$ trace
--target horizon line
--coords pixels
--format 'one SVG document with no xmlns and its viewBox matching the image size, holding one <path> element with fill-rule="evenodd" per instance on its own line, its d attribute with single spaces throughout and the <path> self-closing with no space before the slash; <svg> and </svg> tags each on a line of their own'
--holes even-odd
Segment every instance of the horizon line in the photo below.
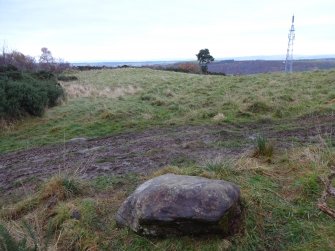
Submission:
<svg viewBox="0 0 335 251">
<path fill-rule="evenodd" d="M 166 62 L 184 62 L 197 61 L 196 59 L 186 58 L 179 58 L 175 59 L 158 59 L 136 60 L 87 60 L 69 61 L 69 63 L 74 64 L 97 63 L 143 63 Z M 229 60 L 243 61 L 244 60 L 285 60 L 285 55 L 258 55 L 254 56 L 247 56 L 225 57 L 221 57 L 217 58 L 214 62 L 216 61 Z M 321 54 L 319 55 L 296 55 L 293 60 L 310 59 L 330 59 L 335 58 L 335 54 Z"/>
</svg>

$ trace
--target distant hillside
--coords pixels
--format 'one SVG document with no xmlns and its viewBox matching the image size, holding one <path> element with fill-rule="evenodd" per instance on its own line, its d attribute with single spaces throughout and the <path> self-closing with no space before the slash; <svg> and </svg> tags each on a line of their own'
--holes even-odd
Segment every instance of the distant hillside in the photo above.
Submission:
<svg viewBox="0 0 335 251">
<path fill-rule="evenodd" d="M 230 75 L 237 75 L 252 74 L 274 72 L 279 72 L 284 71 L 284 61 L 280 60 L 250 60 L 244 61 L 226 60 L 210 63 L 209 66 L 209 72 L 224 73 Z M 297 72 L 319 70 L 335 68 L 335 59 L 319 59 L 315 60 L 297 60 L 293 62 L 293 71 Z"/>
<path fill-rule="evenodd" d="M 72 66 L 81 67 L 85 66 L 102 67 L 112 68 L 115 67 L 120 67 L 125 65 L 135 67 L 151 66 L 158 65 L 164 65 L 173 64 L 177 62 L 177 60 L 175 61 L 136 61 L 138 62 L 131 61 L 113 62 L 115 61 L 107 62 L 83 62 L 71 63 Z"/>
</svg>

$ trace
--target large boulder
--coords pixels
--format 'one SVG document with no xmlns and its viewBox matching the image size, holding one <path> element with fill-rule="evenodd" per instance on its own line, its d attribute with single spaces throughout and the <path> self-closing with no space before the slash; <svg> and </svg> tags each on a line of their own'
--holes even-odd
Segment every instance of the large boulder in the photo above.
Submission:
<svg viewBox="0 0 335 251">
<path fill-rule="evenodd" d="M 218 233 L 226 235 L 232 234 L 237 231 L 241 213 L 240 206 L 240 190 L 235 184 L 221 180 L 213 180 L 201 177 L 170 174 L 166 174 L 147 181 L 138 187 L 124 202 L 119 209 L 116 216 L 116 221 L 119 226 L 127 226 L 137 233 L 144 235 L 159 236 L 189 234 L 199 234 Z"/>
</svg>

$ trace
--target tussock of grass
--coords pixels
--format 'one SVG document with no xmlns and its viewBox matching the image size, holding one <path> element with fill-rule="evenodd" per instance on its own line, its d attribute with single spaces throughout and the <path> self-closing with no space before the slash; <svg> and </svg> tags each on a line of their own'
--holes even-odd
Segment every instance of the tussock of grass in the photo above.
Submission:
<svg viewBox="0 0 335 251">
<path fill-rule="evenodd" d="M 83 184 L 74 178 L 67 178 L 60 176 L 53 176 L 49 181 L 45 183 L 39 191 L 31 196 L 15 204 L 5 208 L 1 211 L 0 216 L 5 218 L 14 219 L 19 219 L 24 215 L 34 210 L 40 206 L 46 204 L 50 208 L 54 207 L 58 201 L 64 201 L 70 198 L 74 197 L 79 196 L 85 193 Z"/>
<path fill-rule="evenodd" d="M 51 179 L 51 180 L 44 185 L 39 196 L 41 200 L 46 200 L 52 198 L 54 198 L 61 201 L 68 199 L 68 198 L 77 196 L 83 193 L 81 185 L 75 178 L 64 178 L 60 176 L 56 176 L 52 178 Z"/>
<path fill-rule="evenodd" d="M 274 152 L 274 147 L 273 142 L 271 142 L 265 137 L 261 135 L 258 135 L 256 138 L 255 149 L 253 154 L 251 155 L 254 157 L 258 157 L 262 156 L 270 158 L 273 156 Z"/>
</svg>

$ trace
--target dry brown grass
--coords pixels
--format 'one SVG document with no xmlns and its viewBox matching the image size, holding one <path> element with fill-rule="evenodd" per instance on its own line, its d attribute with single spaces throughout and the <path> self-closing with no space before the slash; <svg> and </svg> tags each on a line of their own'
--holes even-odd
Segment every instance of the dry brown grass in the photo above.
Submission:
<svg viewBox="0 0 335 251">
<path fill-rule="evenodd" d="M 142 116 L 145 120 L 149 120 L 153 119 L 154 116 L 151 114 L 147 113 L 143 113 Z"/>
<path fill-rule="evenodd" d="M 335 98 L 333 99 L 332 99 L 328 101 L 324 102 L 327 104 L 335 104 Z"/>
<path fill-rule="evenodd" d="M 52 208 L 60 201 L 66 200 L 75 196 L 79 196 L 83 194 L 88 193 L 88 189 L 84 189 L 84 185 L 75 178 L 64 178 L 61 174 L 53 177 L 47 182 L 43 186 L 40 191 L 24 199 L 13 205 L 6 207 L 2 208 L 0 215 L 1 218 L 14 219 L 20 219 L 24 215 L 35 210 L 37 208 L 46 204 L 47 208 Z"/>
<path fill-rule="evenodd" d="M 220 121 L 224 121 L 226 117 L 225 116 L 223 113 L 219 113 L 217 114 L 213 117 L 213 121 L 220 122 Z"/>
<path fill-rule="evenodd" d="M 2 118 L 0 118 L 0 126 L 1 130 L 8 132 L 14 129 L 15 125 L 15 122 L 17 121 L 8 121 Z"/>
<path fill-rule="evenodd" d="M 40 195 L 39 196 L 41 200 L 47 200 L 51 198 L 57 200 L 62 201 L 74 195 L 76 195 L 77 191 L 73 191 L 73 189 L 78 189 L 76 188 L 70 188 L 72 187 L 70 186 L 75 187 L 75 185 L 70 183 L 75 182 L 75 180 L 69 179 L 68 181 L 63 178 L 59 176 L 53 176 L 50 181 L 46 183 L 42 190 Z M 69 186 L 64 182 L 68 182 Z M 79 194 L 79 189 L 78 192 Z"/>
<path fill-rule="evenodd" d="M 96 86 L 93 84 L 86 84 L 75 82 L 77 83 L 69 82 L 60 82 L 60 83 L 63 87 L 65 90 L 67 97 L 71 99 L 73 98 L 88 97 L 95 97 L 114 98 L 118 98 L 127 95 L 133 95 L 142 90 L 138 87 L 131 85 L 117 87 L 101 86 Z"/>
<path fill-rule="evenodd" d="M 236 161 L 235 166 L 236 170 L 241 171 L 245 171 L 262 170 L 269 170 L 269 165 L 263 161 L 259 159 L 255 158 L 249 156 L 249 153 L 242 156 Z"/>
</svg>

